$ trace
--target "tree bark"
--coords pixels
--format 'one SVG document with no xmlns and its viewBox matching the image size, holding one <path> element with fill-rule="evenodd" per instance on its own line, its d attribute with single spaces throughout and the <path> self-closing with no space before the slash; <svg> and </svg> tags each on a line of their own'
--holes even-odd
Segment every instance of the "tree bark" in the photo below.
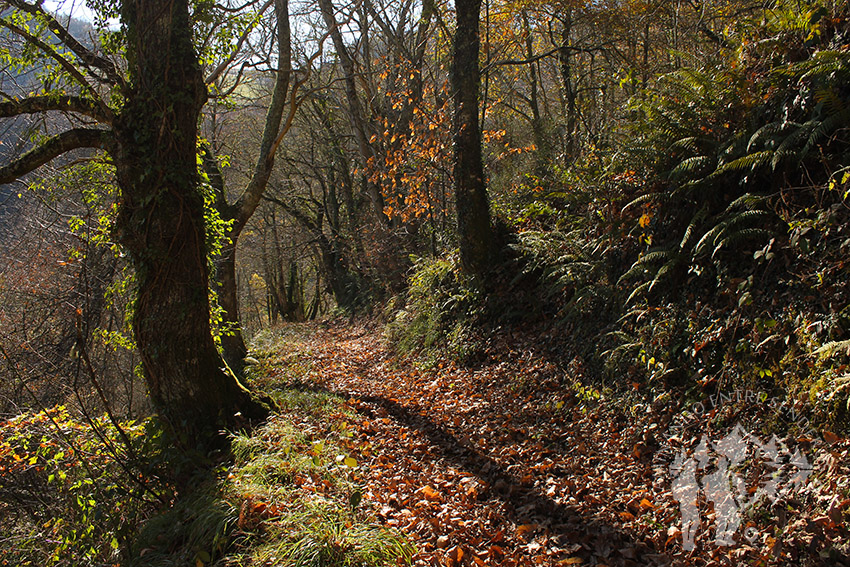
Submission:
<svg viewBox="0 0 850 567">
<path fill-rule="evenodd" d="M 127 27 L 130 86 L 125 105 L 115 124 L 117 146 L 115 160 L 122 201 L 116 231 L 120 241 L 129 252 L 136 272 L 137 297 L 133 318 L 133 328 L 152 402 L 174 431 L 185 434 L 187 444 L 205 446 L 214 441 L 221 427 L 239 425 L 243 418 L 250 420 L 265 418 L 269 408 L 256 401 L 234 376 L 222 371 L 222 361 L 211 336 L 208 291 L 209 278 L 202 195 L 197 174 L 196 151 L 198 119 L 207 94 L 192 42 L 187 0 L 129 0 L 123 4 L 123 18 Z"/>
<path fill-rule="evenodd" d="M 210 330 L 209 275 L 203 195 L 199 181 L 196 158 L 199 116 L 207 95 L 193 44 L 188 0 L 125 0 L 120 4 L 126 33 L 127 81 L 110 61 L 99 57 L 78 41 L 37 3 L 8 0 L 16 8 L 39 17 L 79 60 L 76 64 L 56 48 L 12 24 L 6 26 L 47 57 L 56 60 L 65 72 L 83 85 L 83 93 L 93 96 L 40 95 L 0 104 L 0 117 L 36 112 L 69 111 L 92 118 L 112 129 L 74 128 L 48 139 L 0 169 L 0 181 L 25 175 L 63 153 L 80 148 L 101 148 L 112 156 L 121 197 L 114 235 L 127 251 L 135 269 L 136 294 L 132 325 L 151 401 L 181 443 L 203 449 L 222 446 L 221 427 L 239 427 L 268 416 L 269 406 L 254 399 L 232 374 L 225 373 Z M 118 86 L 124 102 L 117 111 L 108 105 L 93 83 Z"/>
<path fill-rule="evenodd" d="M 484 175 L 481 148 L 481 134 L 478 121 L 480 78 L 479 57 L 480 41 L 479 34 L 480 0 L 456 0 L 457 27 L 454 39 L 451 80 L 453 94 L 454 168 L 454 185 L 458 222 L 458 231 L 462 269 L 471 276 L 481 277 L 487 272 L 493 255 L 493 242 L 488 199 Z"/>
<path fill-rule="evenodd" d="M 275 155 L 292 74 L 291 57 L 291 35 L 288 0 L 274 0 L 277 23 L 278 68 L 270 104 L 267 113 L 258 158 L 250 181 L 237 202 L 232 205 L 227 204 L 223 183 L 220 187 L 217 207 L 222 218 L 231 222 L 227 237 L 216 261 L 216 273 L 218 300 L 222 310 L 222 325 L 225 332 L 220 338 L 224 358 L 231 370 L 240 375 L 244 369 L 244 361 L 248 351 L 241 328 L 238 304 L 238 293 L 236 273 L 236 249 L 239 237 L 255 211 L 267 186 L 274 165 Z"/>
<path fill-rule="evenodd" d="M 562 80 L 563 93 L 566 104 L 565 154 L 571 159 L 577 150 L 578 146 L 576 138 L 577 134 L 578 113 L 577 106 L 577 93 L 573 81 L 573 68 L 571 47 L 572 21 L 571 15 L 568 11 L 563 20 L 563 27 L 561 33 L 561 43 L 558 56 L 559 60 L 559 68 Z"/>
</svg>

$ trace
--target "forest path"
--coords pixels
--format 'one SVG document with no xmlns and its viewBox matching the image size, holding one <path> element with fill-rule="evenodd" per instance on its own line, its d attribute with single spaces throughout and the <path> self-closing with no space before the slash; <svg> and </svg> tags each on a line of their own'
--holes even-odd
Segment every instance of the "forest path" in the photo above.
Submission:
<svg viewBox="0 0 850 567">
<path fill-rule="evenodd" d="M 308 365 L 306 389 L 326 390 L 344 397 L 360 417 L 354 424 L 366 496 L 384 522 L 405 532 L 417 545 L 416 565 L 668 565 L 673 558 L 665 550 L 681 549 L 667 528 L 678 524 L 678 506 L 672 501 L 655 500 L 651 460 L 641 453 L 643 430 L 616 411 L 603 407 L 590 392 L 580 396 L 562 385 L 566 377 L 532 347 L 504 349 L 503 360 L 496 357 L 474 369 L 448 364 L 425 370 L 391 357 L 379 333 L 363 327 L 339 327 L 318 330 L 296 345 L 286 357 L 290 364 Z"/>
</svg>

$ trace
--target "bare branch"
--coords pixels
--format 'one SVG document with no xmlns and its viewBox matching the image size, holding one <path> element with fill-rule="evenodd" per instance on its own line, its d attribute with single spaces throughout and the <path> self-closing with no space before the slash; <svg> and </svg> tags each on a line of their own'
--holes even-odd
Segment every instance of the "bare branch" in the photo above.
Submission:
<svg viewBox="0 0 850 567">
<path fill-rule="evenodd" d="M 58 62 L 66 72 L 79 82 L 82 87 L 90 92 L 93 98 L 97 100 L 102 112 L 112 119 L 114 115 L 107 105 L 100 100 L 97 92 L 91 84 L 90 85 L 77 67 L 52 47 L 28 31 L 4 19 L 0 19 L 0 25 L 6 28 L 25 39 L 28 42 L 37 47 L 48 56 Z"/>
<path fill-rule="evenodd" d="M 559 46 L 542 53 L 534 55 L 525 59 L 510 59 L 494 61 L 489 64 L 482 69 L 482 73 L 486 72 L 495 67 L 509 65 L 514 66 L 525 65 L 535 63 L 540 60 L 557 54 L 558 52 L 566 50 L 575 53 L 584 53 L 605 52 L 605 45 L 588 48 L 580 48 L 569 46 Z"/>
<path fill-rule="evenodd" d="M 372 0 L 366 0 L 365 5 L 366 9 L 381 29 L 389 42 L 393 44 L 405 57 L 408 61 L 412 61 L 412 56 L 399 38 L 395 34 L 386 21 L 378 14 L 371 1 Z"/>
<path fill-rule="evenodd" d="M 123 86 L 125 82 L 115 66 L 111 61 L 96 54 L 84 46 L 62 25 L 50 14 L 43 10 L 40 1 L 36 4 L 30 4 L 21 0 L 5 0 L 9 5 L 43 19 L 52 33 L 69 49 L 77 55 L 94 77 L 101 81 L 104 80 L 91 71 L 90 67 L 97 68 L 105 74 L 108 81 L 114 84 Z"/>
<path fill-rule="evenodd" d="M 217 66 L 205 80 L 206 85 L 214 83 L 227 69 L 237 56 L 239 52 L 253 30 L 255 26 L 251 25 L 245 29 L 228 57 Z M 267 0 L 259 10 L 258 15 L 263 14 L 274 2 L 274 0 Z"/>
<path fill-rule="evenodd" d="M 0 184 L 10 183 L 46 164 L 58 156 L 75 149 L 86 148 L 97 148 L 109 151 L 115 142 L 111 130 L 76 128 L 52 137 L 5 166 L 0 167 Z"/>
<path fill-rule="evenodd" d="M 103 123 L 111 123 L 110 117 L 103 113 L 100 105 L 89 99 L 82 97 L 67 95 L 56 96 L 52 95 L 44 95 L 30 97 L 19 100 L 14 99 L 0 103 L 0 118 L 6 118 L 26 114 L 31 114 L 52 111 L 61 111 L 72 112 L 84 115 Z"/>
</svg>

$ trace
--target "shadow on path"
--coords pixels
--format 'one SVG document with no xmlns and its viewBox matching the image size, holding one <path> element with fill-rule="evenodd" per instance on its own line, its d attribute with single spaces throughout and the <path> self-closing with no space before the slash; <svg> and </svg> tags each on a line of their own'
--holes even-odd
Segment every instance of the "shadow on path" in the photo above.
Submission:
<svg viewBox="0 0 850 567">
<path fill-rule="evenodd" d="M 585 564 L 596 564 L 633 566 L 640 565 L 668 565 L 671 559 L 651 548 L 652 542 L 638 542 L 628 533 L 599 518 L 591 517 L 572 506 L 561 503 L 533 483 L 533 476 L 529 475 L 525 480 L 508 471 L 506 466 L 460 439 L 428 418 L 424 408 L 404 405 L 382 396 L 365 395 L 304 383 L 291 386 L 298 389 L 336 395 L 357 401 L 351 405 L 360 413 L 370 418 L 390 416 L 397 424 L 420 432 L 428 441 L 436 456 L 457 469 L 474 475 L 488 487 L 478 496 L 480 506 L 487 506 L 486 501 L 499 500 L 506 505 L 502 507 L 507 520 L 517 525 L 538 524 L 545 528 L 550 542 L 568 551 L 570 556 L 583 558 Z M 516 469 L 526 473 L 534 463 L 524 463 Z"/>
</svg>

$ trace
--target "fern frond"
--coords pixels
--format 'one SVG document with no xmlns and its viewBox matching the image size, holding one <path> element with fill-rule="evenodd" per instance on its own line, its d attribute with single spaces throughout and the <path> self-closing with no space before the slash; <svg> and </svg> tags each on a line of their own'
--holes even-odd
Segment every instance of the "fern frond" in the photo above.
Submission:
<svg viewBox="0 0 850 567">
<path fill-rule="evenodd" d="M 842 50 L 821 50 L 808 59 L 795 64 L 789 68 L 780 71 L 781 74 L 803 81 L 816 80 L 820 78 L 832 76 L 836 79 L 845 81 L 850 78 L 850 54 Z"/>
<path fill-rule="evenodd" d="M 626 300 L 625 305 L 631 304 L 633 300 L 643 295 L 647 291 L 649 286 L 650 286 L 650 282 L 644 282 L 636 288 L 631 293 Z"/>
<path fill-rule="evenodd" d="M 792 149 L 801 145 L 804 140 L 808 138 L 811 131 L 817 127 L 819 121 L 811 120 L 801 124 L 784 138 L 776 149 L 771 160 L 771 167 L 775 170 L 780 162 L 785 158 L 790 158 L 794 161 L 800 161 L 805 155 Z"/>
<path fill-rule="evenodd" d="M 637 197 L 622 207 L 622 212 L 625 212 L 629 209 L 635 206 L 641 205 L 650 201 L 653 199 L 658 197 L 658 193 L 647 193 Z"/>
<path fill-rule="evenodd" d="M 768 211 L 760 210 L 746 210 L 736 214 L 730 218 L 724 223 L 726 228 L 728 229 L 736 227 L 746 223 L 764 221 L 765 221 L 773 216 Z"/>
<path fill-rule="evenodd" d="M 650 264 L 668 259 L 670 258 L 673 253 L 671 250 L 654 250 L 656 251 L 649 252 L 640 257 L 635 263 L 635 265 L 643 265 Z"/>
<path fill-rule="evenodd" d="M 757 206 L 763 205 L 766 200 L 764 196 L 755 195 L 751 193 L 747 193 L 730 202 L 726 210 L 728 212 L 738 208 L 743 207 L 749 210 L 753 210 Z"/>
<path fill-rule="evenodd" d="M 679 250 L 684 251 L 692 238 L 696 231 L 696 227 L 706 218 L 708 211 L 707 205 L 701 208 L 692 219 L 685 231 L 679 245 Z"/>
<path fill-rule="evenodd" d="M 805 156 L 820 141 L 833 133 L 840 128 L 850 126 L 850 108 L 845 108 L 844 110 L 830 115 L 820 122 L 816 127 L 812 129 L 801 153 Z"/>
<path fill-rule="evenodd" d="M 698 142 L 701 138 L 694 136 L 689 136 L 675 141 L 670 145 L 668 149 L 671 150 L 683 149 L 688 150 L 694 153 L 698 153 L 700 151 Z"/>
<path fill-rule="evenodd" d="M 751 153 L 755 147 L 761 143 L 763 139 L 773 136 L 793 126 L 799 127 L 799 125 L 791 122 L 771 122 L 756 130 L 750 138 L 747 145 L 746 152 Z"/>
<path fill-rule="evenodd" d="M 719 165 L 723 165 L 746 151 L 746 147 L 749 141 L 746 132 L 742 131 L 735 134 L 729 139 L 725 143 L 724 147 L 718 152 L 718 157 Z"/>
<path fill-rule="evenodd" d="M 711 257 L 713 259 L 720 250 L 725 247 L 732 247 L 733 245 L 746 240 L 755 240 L 761 238 L 765 238 L 772 235 L 770 230 L 759 228 L 746 228 L 731 233 L 723 237 L 716 245 Z"/>
<path fill-rule="evenodd" d="M 754 171 L 762 167 L 768 163 L 772 157 L 773 152 L 769 150 L 763 150 L 761 151 L 749 154 L 728 163 L 717 169 L 717 173 L 724 173 L 730 171 L 742 171 L 747 170 Z"/>
<path fill-rule="evenodd" d="M 679 163 L 669 174 L 669 179 L 674 179 L 680 176 L 689 175 L 697 171 L 706 169 L 712 165 L 714 160 L 708 156 L 701 155 L 688 158 Z"/>
<path fill-rule="evenodd" d="M 841 350 L 850 351 L 850 340 L 845 340 L 841 341 L 832 341 L 823 345 L 811 353 L 821 358 L 829 358 L 833 356 Z"/>
<path fill-rule="evenodd" d="M 695 246 L 693 255 L 696 256 L 702 254 L 709 245 L 714 246 L 717 240 L 725 229 L 729 221 L 725 221 L 719 223 L 706 233 L 702 237 Z"/>
<path fill-rule="evenodd" d="M 618 284 L 623 282 L 636 276 L 648 273 L 650 270 L 648 266 L 655 263 L 669 260 L 674 254 L 673 250 L 665 249 L 667 250 L 656 250 L 643 255 L 636 261 L 632 265 L 618 280 Z"/>
<path fill-rule="evenodd" d="M 828 113 L 840 113 L 846 110 L 847 106 L 845 98 L 839 95 L 834 85 L 831 84 L 814 92 L 814 98 Z"/>
<path fill-rule="evenodd" d="M 666 263 L 657 271 L 655 276 L 649 286 L 648 291 L 651 292 L 656 285 L 664 280 L 669 273 L 676 267 L 679 262 L 680 258 L 677 256 L 672 259 Z"/>
</svg>

